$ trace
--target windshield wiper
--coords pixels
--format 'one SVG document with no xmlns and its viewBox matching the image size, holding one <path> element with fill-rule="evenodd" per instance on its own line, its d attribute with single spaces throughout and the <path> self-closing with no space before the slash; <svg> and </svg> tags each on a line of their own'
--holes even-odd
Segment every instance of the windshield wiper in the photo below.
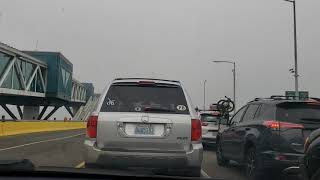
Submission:
<svg viewBox="0 0 320 180">
<path fill-rule="evenodd" d="M 23 160 L 1 160 L 0 163 L 0 172 L 3 171 L 31 171 L 35 170 L 35 166 L 34 165 L 30 160 L 26 159 L 21 159 Z"/>
<path fill-rule="evenodd" d="M 145 107 L 144 110 L 146 112 L 176 112 L 174 111 L 166 108 L 162 108 L 150 107 Z"/>
</svg>

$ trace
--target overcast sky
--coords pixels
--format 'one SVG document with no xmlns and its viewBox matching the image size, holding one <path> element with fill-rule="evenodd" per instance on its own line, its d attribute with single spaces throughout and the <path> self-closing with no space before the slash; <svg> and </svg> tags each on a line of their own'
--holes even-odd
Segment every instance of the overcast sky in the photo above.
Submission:
<svg viewBox="0 0 320 180">
<path fill-rule="evenodd" d="M 6 0 L 0 0 L 0 41 L 22 50 L 61 51 L 73 64 L 75 78 L 83 82 L 93 82 L 97 92 L 101 91 L 107 83 L 116 77 L 141 77 L 143 76 L 181 80 L 186 87 L 195 105 L 203 106 L 203 81 L 207 79 L 207 103 L 215 102 L 225 95 L 232 96 L 232 64 L 214 64 L 209 60 L 231 60 L 237 62 L 237 98 L 239 106 L 256 97 L 264 97 L 276 94 L 284 94 L 284 90 L 294 90 L 294 79 L 288 70 L 293 67 L 294 58 L 293 47 L 293 21 L 292 4 L 281 0 L 127 0 Z M 309 91 L 312 96 L 320 96 L 319 75 L 320 56 L 319 52 L 320 44 L 320 0 L 297 0 L 298 52 L 300 83 L 300 89 Z"/>
</svg>

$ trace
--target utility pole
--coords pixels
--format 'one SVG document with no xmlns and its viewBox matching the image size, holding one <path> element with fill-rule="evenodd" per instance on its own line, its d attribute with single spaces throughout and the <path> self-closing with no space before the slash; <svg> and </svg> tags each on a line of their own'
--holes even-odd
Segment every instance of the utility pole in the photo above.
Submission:
<svg viewBox="0 0 320 180">
<path fill-rule="evenodd" d="M 293 18 L 294 34 L 294 67 L 295 65 L 294 70 L 295 86 L 295 94 L 296 98 L 299 98 L 299 87 L 298 78 L 299 76 L 298 71 L 298 67 L 297 46 L 297 35 L 296 18 L 296 5 L 295 0 L 283 0 L 289 2 L 293 4 Z"/>
<path fill-rule="evenodd" d="M 235 61 L 213 61 L 211 62 L 218 63 L 226 63 L 233 64 L 233 71 L 232 69 L 233 75 L 233 94 L 234 110 L 234 115 L 236 112 L 236 65 Z"/>
<path fill-rule="evenodd" d="M 235 62 L 233 62 L 233 71 L 232 69 L 233 73 L 233 94 L 234 108 L 234 115 L 236 112 L 236 69 Z"/>
<path fill-rule="evenodd" d="M 206 84 L 207 80 L 204 80 L 203 89 L 203 97 L 204 95 L 203 100 L 203 110 L 205 110 L 206 104 Z"/>
</svg>

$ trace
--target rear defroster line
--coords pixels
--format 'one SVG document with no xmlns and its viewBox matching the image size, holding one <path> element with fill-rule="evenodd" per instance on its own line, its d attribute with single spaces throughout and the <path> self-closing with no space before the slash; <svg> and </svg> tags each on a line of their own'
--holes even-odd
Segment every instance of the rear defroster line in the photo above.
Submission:
<svg viewBox="0 0 320 180">
<path fill-rule="evenodd" d="M 0 152 L 3 151 L 14 149 L 27 146 L 34 145 L 36 144 L 48 142 L 62 140 L 67 139 L 83 135 L 86 133 L 80 133 L 82 134 L 78 134 L 70 136 L 69 136 L 58 138 L 57 138 L 46 140 L 39 141 L 25 144 L 14 146 L 6 148 L 0 149 Z"/>
</svg>

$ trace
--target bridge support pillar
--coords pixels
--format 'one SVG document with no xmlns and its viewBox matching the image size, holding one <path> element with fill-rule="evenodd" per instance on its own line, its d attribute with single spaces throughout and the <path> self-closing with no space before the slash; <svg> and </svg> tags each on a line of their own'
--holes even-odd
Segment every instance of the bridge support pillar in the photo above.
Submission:
<svg viewBox="0 0 320 180">
<path fill-rule="evenodd" d="M 69 106 L 66 105 L 64 106 L 72 118 L 74 117 L 74 114 Z"/>
<path fill-rule="evenodd" d="M 9 117 L 10 115 L 13 120 L 17 120 L 17 118 L 5 104 L 4 104 L 2 105 L 1 105 L 4 110 L 9 114 Z"/>
<path fill-rule="evenodd" d="M 70 106 L 72 107 L 72 111 L 74 115 L 76 115 L 80 109 L 81 107 L 81 105 L 78 106 L 74 105 L 75 106 Z"/>
<path fill-rule="evenodd" d="M 59 106 L 55 106 L 54 109 L 42 120 L 47 120 L 61 107 Z"/>
<path fill-rule="evenodd" d="M 40 120 L 41 120 L 42 117 L 46 111 L 48 107 L 49 106 L 44 106 L 39 115 L 37 119 Z"/>
<path fill-rule="evenodd" d="M 17 107 L 17 110 L 19 114 L 21 120 L 22 118 L 23 120 L 23 115 L 22 110 L 20 106 L 20 105 L 15 106 Z"/>
<path fill-rule="evenodd" d="M 23 119 L 28 120 L 36 120 L 38 118 L 40 109 L 40 106 L 24 106 L 23 111 Z"/>
</svg>

